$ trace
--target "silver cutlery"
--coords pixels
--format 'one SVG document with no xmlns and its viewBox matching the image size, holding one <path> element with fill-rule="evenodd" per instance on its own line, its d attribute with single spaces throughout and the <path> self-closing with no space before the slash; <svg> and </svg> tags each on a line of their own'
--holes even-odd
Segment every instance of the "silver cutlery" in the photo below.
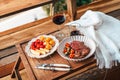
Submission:
<svg viewBox="0 0 120 80">
<path fill-rule="evenodd" d="M 35 68 L 47 70 L 51 70 L 55 71 L 53 70 L 58 71 L 70 71 L 71 69 L 72 68 L 68 65 L 64 64 L 38 64 Z"/>
</svg>

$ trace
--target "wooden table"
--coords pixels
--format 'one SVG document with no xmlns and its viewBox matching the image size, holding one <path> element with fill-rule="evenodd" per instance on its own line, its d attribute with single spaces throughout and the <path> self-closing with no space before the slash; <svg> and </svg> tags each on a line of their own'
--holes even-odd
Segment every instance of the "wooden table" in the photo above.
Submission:
<svg viewBox="0 0 120 80">
<path fill-rule="evenodd" d="M 16 62 L 15 66 L 13 70 L 12 75 L 11 77 L 14 78 L 15 76 L 19 79 L 17 80 L 22 80 L 20 76 L 19 71 L 18 71 L 20 63 L 23 62 L 25 68 L 29 78 L 29 80 L 52 80 L 52 79 L 56 80 L 61 79 L 65 79 L 71 76 L 75 76 L 73 75 L 77 74 L 75 73 L 79 71 L 80 73 L 83 69 L 85 70 L 89 68 L 91 68 L 86 66 L 90 66 L 90 65 L 95 63 L 95 59 L 94 61 L 93 57 L 89 57 L 91 58 L 85 60 L 81 62 L 75 62 L 66 60 L 61 57 L 57 52 L 58 51 L 53 52 L 55 53 L 43 59 L 38 59 L 29 57 L 25 52 L 25 49 L 24 51 L 26 44 L 27 46 L 27 42 L 23 42 L 21 43 L 16 44 L 17 50 L 18 48 L 19 55 L 18 60 Z M 52 71 L 46 70 L 36 69 L 35 66 L 40 63 L 56 63 L 67 64 L 71 66 L 72 68 L 72 70 L 68 72 L 60 71 Z M 66 28 L 61 29 L 64 31 L 62 32 L 68 32 Z M 57 31 L 58 33 L 58 29 L 55 33 L 55 30 L 53 33 L 49 33 L 49 34 L 53 34 L 54 35 Z"/>
</svg>

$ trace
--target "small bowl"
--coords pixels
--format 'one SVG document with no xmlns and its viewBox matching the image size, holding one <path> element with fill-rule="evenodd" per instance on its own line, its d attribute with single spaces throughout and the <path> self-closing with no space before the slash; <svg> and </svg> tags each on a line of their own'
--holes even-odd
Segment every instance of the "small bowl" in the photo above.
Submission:
<svg viewBox="0 0 120 80">
<path fill-rule="evenodd" d="M 88 58 L 94 54 L 96 47 L 96 46 L 95 42 L 91 39 L 85 36 L 71 36 L 69 37 L 68 37 L 62 40 L 59 45 L 57 51 L 61 57 L 63 57 L 65 59 L 73 61 L 82 61 Z M 66 43 L 71 43 L 73 41 L 79 41 L 84 42 L 85 45 L 90 48 L 90 53 L 86 56 L 82 58 L 76 59 L 72 59 L 67 56 L 63 53 L 64 48 Z"/>
</svg>

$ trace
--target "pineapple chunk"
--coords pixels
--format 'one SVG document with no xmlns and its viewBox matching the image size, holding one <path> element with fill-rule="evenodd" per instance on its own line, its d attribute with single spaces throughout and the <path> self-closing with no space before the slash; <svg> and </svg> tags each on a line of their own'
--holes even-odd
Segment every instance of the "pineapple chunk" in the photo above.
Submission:
<svg viewBox="0 0 120 80">
<path fill-rule="evenodd" d="M 54 46 L 55 45 L 55 41 L 54 40 L 50 40 L 49 43 L 50 45 Z"/>
<path fill-rule="evenodd" d="M 40 53 L 34 50 L 30 49 L 31 53 L 33 53 L 35 55 L 40 55 Z"/>
<path fill-rule="evenodd" d="M 35 50 L 39 53 L 41 54 L 39 55 L 43 55 L 47 53 L 46 52 L 40 49 L 41 50 Z"/>
<path fill-rule="evenodd" d="M 45 48 L 45 49 L 49 50 L 53 47 L 49 44 L 47 44 Z"/>
<path fill-rule="evenodd" d="M 43 41 L 45 40 L 45 37 L 44 36 L 40 36 L 40 40 Z"/>
<path fill-rule="evenodd" d="M 41 48 L 40 50 L 45 51 L 47 53 L 51 50 Z"/>
<path fill-rule="evenodd" d="M 48 42 L 53 39 L 50 38 L 48 37 L 44 40 L 47 42 Z"/>
</svg>

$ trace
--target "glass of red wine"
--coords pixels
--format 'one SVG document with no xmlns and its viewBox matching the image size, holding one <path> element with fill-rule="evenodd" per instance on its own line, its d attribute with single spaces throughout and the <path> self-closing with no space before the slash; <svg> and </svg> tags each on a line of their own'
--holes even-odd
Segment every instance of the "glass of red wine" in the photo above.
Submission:
<svg viewBox="0 0 120 80">
<path fill-rule="evenodd" d="M 57 14 L 56 13 L 53 17 L 53 22 L 58 25 L 60 25 L 64 23 L 65 21 L 65 15 L 61 13 Z"/>
<path fill-rule="evenodd" d="M 60 8 L 60 6 L 55 3 L 54 4 L 52 8 L 53 9 L 52 18 L 53 24 L 54 22 L 57 26 L 58 24 L 58 29 L 60 30 L 56 35 L 57 39 L 58 37 L 60 41 L 62 39 L 66 36 L 65 35 L 60 29 L 60 25 L 64 23 L 66 19 L 65 13 L 63 12 L 64 10 Z"/>
</svg>

